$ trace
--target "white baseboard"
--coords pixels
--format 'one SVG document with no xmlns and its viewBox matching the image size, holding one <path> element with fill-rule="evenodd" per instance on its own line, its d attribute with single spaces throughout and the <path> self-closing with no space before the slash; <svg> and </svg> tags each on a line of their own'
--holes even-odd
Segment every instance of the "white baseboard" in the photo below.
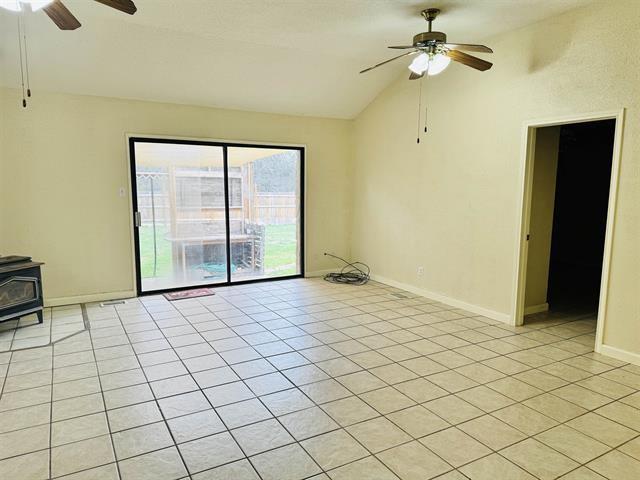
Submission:
<svg viewBox="0 0 640 480">
<path fill-rule="evenodd" d="M 528 315 L 545 312 L 549 310 L 549 305 L 548 303 L 544 303 L 542 304 L 534 305 L 526 307 L 525 307 L 524 311 L 524 315 Z"/>
<path fill-rule="evenodd" d="M 505 323 L 510 323 L 511 318 L 509 314 L 495 311 L 463 301 L 434 292 L 429 291 L 407 284 L 390 279 L 377 275 L 371 275 L 371 279 L 381 283 L 401 289 L 422 296 L 459 308 Z"/>
<path fill-rule="evenodd" d="M 118 292 L 113 292 L 66 297 L 45 298 L 45 307 L 51 307 L 83 303 L 113 300 L 119 299 L 136 297 L 136 292 L 132 291 L 122 291 Z"/>
<path fill-rule="evenodd" d="M 640 365 L 640 354 L 631 352 L 607 345 L 603 344 L 596 348 L 597 353 L 608 356 L 621 361 L 634 364 L 636 365 Z"/>
</svg>

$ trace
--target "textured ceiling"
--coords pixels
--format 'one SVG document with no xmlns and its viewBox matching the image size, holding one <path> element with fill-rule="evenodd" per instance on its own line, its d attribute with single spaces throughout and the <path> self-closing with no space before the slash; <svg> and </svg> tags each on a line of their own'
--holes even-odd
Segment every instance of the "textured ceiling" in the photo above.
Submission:
<svg viewBox="0 0 640 480">
<path fill-rule="evenodd" d="M 425 7 L 439 7 L 444 11 L 435 24 L 436 29 L 445 31 L 451 41 L 474 43 L 488 36 L 520 27 L 585 4 L 591 0 L 444 0 L 432 3 L 397 0 L 136 0 L 138 11 L 133 17 L 88 0 L 64 0 L 83 25 L 78 31 L 59 31 L 43 12 L 26 13 L 32 89 L 221 107 L 257 111 L 344 118 L 353 118 L 387 85 L 402 72 L 408 62 L 400 61 L 361 76 L 357 71 L 394 55 L 385 45 L 410 43 L 413 34 L 425 30 L 426 24 L 418 14 Z M 0 8 L 0 85 L 19 86 L 19 70 L 16 16 Z"/>
</svg>

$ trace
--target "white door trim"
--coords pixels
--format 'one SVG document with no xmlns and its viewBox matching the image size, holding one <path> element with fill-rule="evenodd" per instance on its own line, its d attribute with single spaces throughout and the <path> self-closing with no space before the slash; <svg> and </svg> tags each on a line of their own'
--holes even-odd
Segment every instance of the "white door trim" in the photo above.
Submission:
<svg viewBox="0 0 640 480">
<path fill-rule="evenodd" d="M 601 120 L 612 119 L 616 121 L 607 216 L 601 283 L 596 332 L 595 351 L 600 352 L 602 347 L 604 326 L 606 321 L 606 315 L 610 269 L 616 210 L 619 179 L 619 170 L 621 158 L 625 109 L 616 110 L 525 121 L 523 125 L 520 169 L 519 202 L 517 210 L 517 222 L 519 226 L 516 240 L 515 259 L 515 269 L 513 283 L 513 301 L 510 321 L 511 325 L 522 325 L 524 320 L 524 303 L 527 263 L 528 245 L 526 237 L 529 231 L 536 132 L 536 128 Z"/>
</svg>

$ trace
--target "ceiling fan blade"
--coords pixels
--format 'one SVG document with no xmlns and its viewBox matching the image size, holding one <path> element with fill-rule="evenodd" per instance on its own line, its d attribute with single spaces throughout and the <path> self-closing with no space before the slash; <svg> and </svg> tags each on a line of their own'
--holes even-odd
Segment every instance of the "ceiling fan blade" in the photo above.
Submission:
<svg viewBox="0 0 640 480">
<path fill-rule="evenodd" d="M 484 45 L 468 44 L 448 43 L 444 43 L 443 46 L 451 50 L 458 50 L 478 52 L 485 53 L 493 53 L 492 49 Z"/>
<path fill-rule="evenodd" d="M 406 45 L 404 46 L 388 46 L 388 48 L 393 49 L 407 49 L 416 48 L 412 45 Z"/>
<path fill-rule="evenodd" d="M 80 22 L 76 18 L 60 0 L 57 0 L 43 8 L 45 12 L 54 23 L 62 30 L 75 30 L 81 26 Z"/>
<path fill-rule="evenodd" d="M 421 78 L 424 77 L 424 76 L 426 72 L 421 73 L 423 74 L 418 74 L 412 71 L 409 77 L 409 80 L 416 80 Z"/>
<path fill-rule="evenodd" d="M 128 14 L 132 15 L 137 12 L 137 8 L 132 0 L 94 0 L 105 5 L 113 8 Z"/>
<path fill-rule="evenodd" d="M 391 62 L 395 60 L 406 56 L 411 55 L 417 53 L 414 51 L 412 52 L 407 52 L 377 64 L 361 71 L 358 73 L 364 73 Z"/>
<path fill-rule="evenodd" d="M 491 68 L 493 64 L 477 57 L 472 56 L 460 51 L 456 50 L 450 50 L 445 53 L 453 60 L 473 68 L 481 71 L 485 71 Z"/>
</svg>

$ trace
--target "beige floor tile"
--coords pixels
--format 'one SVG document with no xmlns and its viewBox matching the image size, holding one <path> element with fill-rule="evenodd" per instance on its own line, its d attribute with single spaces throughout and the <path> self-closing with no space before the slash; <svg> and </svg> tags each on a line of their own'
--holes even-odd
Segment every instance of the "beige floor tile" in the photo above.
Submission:
<svg viewBox="0 0 640 480">
<path fill-rule="evenodd" d="M 107 435 L 82 441 L 53 448 L 51 451 L 51 472 L 53 477 L 56 477 L 103 465 L 114 462 L 115 458 L 110 437 Z"/>
<path fill-rule="evenodd" d="M 531 438 L 511 446 L 500 452 L 508 459 L 542 480 L 550 480 L 555 479 L 579 466 L 579 464 L 539 442 Z"/>
<path fill-rule="evenodd" d="M 373 418 L 379 415 L 375 410 L 357 397 L 354 396 L 323 404 L 321 408 L 335 420 L 340 425 L 344 427 Z"/>
<path fill-rule="evenodd" d="M 496 453 L 478 460 L 462 467 L 459 469 L 471 480 L 495 480 L 499 479 L 520 480 L 535 480 L 535 477 Z"/>
<path fill-rule="evenodd" d="M 472 388 L 478 385 L 478 383 L 461 374 L 451 370 L 443 372 L 426 377 L 427 380 L 448 391 L 451 393 L 455 393 L 464 390 Z"/>
<path fill-rule="evenodd" d="M 107 409 L 113 409 L 153 400 L 154 399 L 153 394 L 148 384 L 141 384 L 103 392 L 105 405 Z"/>
<path fill-rule="evenodd" d="M 624 480 L 640 478 L 640 462 L 629 456 L 616 450 L 594 460 L 586 466 L 610 480 Z"/>
<path fill-rule="evenodd" d="M 400 363 L 400 365 L 408 369 L 418 375 L 421 376 L 429 375 L 445 371 L 446 367 L 426 357 L 418 357 L 411 359 L 407 360 Z"/>
<path fill-rule="evenodd" d="M 488 383 L 487 386 L 490 388 L 516 401 L 521 402 L 527 399 L 543 393 L 543 391 L 517 379 L 512 377 L 508 377 Z"/>
<path fill-rule="evenodd" d="M 49 478 L 49 450 L 43 450 L 38 452 L 18 456 L 2 460 L 0 460 L 0 478 L 10 480 L 14 479 L 27 480 L 45 480 Z"/>
<path fill-rule="evenodd" d="M 525 405 L 539 412 L 560 422 L 565 422 L 587 412 L 581 407 L 548 393 L 530 399 L 523 402 Z"/>
<path fill-rule="evenodd" d="M 246 455 L 250 456 L 295 442 L 293 438 L 275 419 L 271 419 L 249 425 L 236 429 L 231 432 L 233 436 Z"/>
<path fill-rule="evenodd" d="M 386 387 L 384 388 L 364 393 L 358 396 L 375 409 L 382 414 L 387 414 L 410 406 L 415 404 L 415 402 L 400 392 L 391 387 Z"/>
<path fill-rule="evenodd" d="M 409 369 L 397 364 L 392 364 L 374 368 L 368 371 L 376 376 L 385 382 L 390 385 L 414 379 L 418 377 L 418 375 Z"/>
<path fill-rule="evenodd" d="M 420 403 L 425 402 L 448 395 L 449 393 L 445 390 L 423 378 L 416 379 L 394 385 L 395 388 L 414 401 Z"/>
<path fill-rule="evenodd" d="M 117 432 L 126 429 L 140 426 L 162 420 L 162 415 L 155 402 L 147 402 L 114 409 L 107 412 L 110 427 L 112 432 Z"/>
<path fill-rule="evenodd" d="M 102 435 L 109 434 L 109 429 L 105 413 L 94 414 L 53 423 L 51 426 L 51 443 L 53 447 Z"/>
<path fill-rule="evenodd" d="M 522 404 L 516 404 L 494 412 L 493 411 L 492 415 L 513 427 L 528 435 L 534 435 L 550 428 L 558 424 L 558 422 Z"/>
<path fill-rule="evenodd" d="M 635 390 L 631 388 L 599 376 L 592 376 L 594 377 L 587 378 L 577 382 L 577 384 L 590 390 L 613 399 L 617 399 L 628 395 L 634 392 Z"/>
<path fill-rule="evenodd" d="M 567 381 L 537 369 L 533 369 L 515 375 L 512 377 L 545 391 L 556 389 L 567 384 Z"/>
<path fill-rule="evenodd" d="M 85 470 L 63 477 L 66 480 L 127 480 L 124 476 L 121 477 L 118 472 L 118 468 L 116 463 L 113 463 L 105 465 Z"/>
<path fill-rule="evenodd" d="M 163 448 L 168 447 L 173 445 L 173 441 L 166 425 L 163 421 L 157 423 L 151 424 L 119 432 L 112 435 L 116 456 L 119 461 L 127 458 Z"/>
<path fill-rule="evenodd" d="M 589 410 L 593 410 L 611 402 L 610 398 L 577 385 L 573 384 L 572 385 L 568 385 L 553 391 L 552 393 L 557 396 Z"/>
<path fill-rule="evenodd" d="M 386 418 L 380 417 L 353 425 L 346 430 L 353 436 L 372 453 L 377 453 L 381 451 L 410 441 L 412 438 Z"/>
<path fill-rule="evenodd" d="M 459 467 L 491 453 L 491 450 L 457 428 L 453 427 L 433 434 L 420 439 L 420 442 L 454 467 Z"/>
<path fill-rule="evenodd" d="M 619 402 L 614 402 L 603 407 L 594 412 L 619 423 L 635 430 L 635 431 L 640 432 L 640 411 L 635 408 Z"/>
<path fill-rule="evenodd" d="M 335 378 L 337 380 L 354 394 L 358 394 L 381 388 L 387 385 L 377 377 L 367 371 L 361 371 Z"/>
<path fill-rule="evenodd" d="M 177 480 L 187 476 L 187 471 L 177 450 L 175 447 L 169 448 L 149 453 L 119 462 L 119 467 L 122 480 Z"/>
<path fill-rule="evenodd" d="M 526 435 L 494 417 L 489 415 L 485 415 L 480 417 L 459 425 L 458 428 L 494 450 L 499 450 L 513 444 L 526 438 Z"/>
<path fill-rule="evenodd" d="M 213 469 L 202 472 L 193 476 L 193 480 L 261 480 L 248 460 L 244 459 L 235 462 L 217 467 Z"/>
<path fill-rule="evenodd" d="M 482 385 L 471 389 L 459 392 L 456 395 L 471 404 L 481 409 L 486 412 L 491 412 L 505 407 L 514 403 L 513 400 L 485 386 Z"/>
<path fill-rule="evenodd" d="M 608 480 L 604 477 L 585 467 L 581 467 L 567 474 L 560 477 L 560 480 Z"/>
<path fill-rule="evenodd" d="M 4 393 L 0 398 L 0 412 L 36 405 L 51 402 L 51 385 L 46 386 L 13 392 Z"/>
<path fill-rule="evenodd" d="M 385 451 L 376 456 L 402 480 L 421 480 L 433 478 L 452 469 L 452 467 L 434 454 L 429 450 L 418 442 L 414 441 Z"/>
<path fill-rule="evenodd" d="M 569 427 L 563 425 L 559 425 L 536 436 L 536 439 L 579 463 L 583 464 L 607 452 L 610 448 L 604 444 Z"/>
<path fill-rule="evenodd" d="M 326 470 L 332 469 L 370 455 L 366 449 L 344 430 L 336 430 L 302 441 L 301 445 L 322 468 Z"/>
<path fill-rule="evenodd" d="M 268 374 L 250 378 L 245 380 L 246 385 L 252 390 L 254 394 L 259 396 L 289 389 L 294 386 L 285 376 L 278 372 Z"/>
<path fill-rule="evenodd" d="M 616 447 L 626 442 L 637 435 L 638 433 L 620 424 L 594 413 L 588 413 L 568 421 L 567 425 L 611 447 Z"/>
<path fill-rule="evenodd" d="M 165 418 L 169 419 L 175 417 L 209 409 L 212 407 L 205 396 L 202 392 L 198 391 L 199 392 L 192 392 L 158 400 L 158 404 Z"/>
<path fill-rule="evenodd" d="M 217 409 L 218 414 L 226 426 L 231 429 L 273 417 L 258 399 L 252 399 L 224 406 Z"/>
<path fill-rule="evenodd" d="M 49 423 L 50 419 L 50 410 L 51 408 L 49 403 L 45 403 L 32 406 L 0 413 L 0 434 L 7 432 Z"/>
<path fill-rule="evenodd" d="M 314 407 L 281 416 L 279 419 L 284 426 L 297 440 L 301 440 L 339 428 L 339 425 L 334 421 L 324 412 L 319 407 Z"/>
<path fill-rule="evenodd" d="M 168 420 L 167 422 L 176 443 L 181 443 L 207 436 L 224 431 L 226 428 L 214 410 L 210 409 L 183 416 Z"/>
<path fill-rule="evenodd" d="M 479 363 L 475 363 L 457 368 L 455 371 L 482 384 L 497 380 L 505 376 L 503 373 Z"/>
<path fill-rule="evenodd" d="M 440 398 L 424 403 L 423 406 L 448 422 L 453 425 L 461 423 L 480 416 L 484 415 L 483 411 L 459 398 L 453 394 L 449 396 Z"/>
<path fill-rule="evenodd" d="M 449 427 L 449 423 L 422 406 L 417 405 L 387 415 L 387 417 L 406 432 L 415 438 L 419 438 L 424 436 Z"/>
<path fill-rule="evenodd" d="M 331 480 L 398 480 L 398 477 L 390 471 L 387 467 L 374 457 L 370 456 L 330 471 Z"/>
<path fill-rule="evenodd" d="M 104 411 L 104 404 L 102 396 L 100 393 L 93 394 L 54 402 L 53 401 L 52 416 L 53 421 L 58 421 L 85 415 L 87 415 Z"/>
<path fill-rule="evenodd" d="M 279 416 L 308 408 L 314 406 L 313 402 L 297 388 L 295 388 L 267 395 L 260 398 L 273 415 Z"/>
<path fill-rule="evenodd" d="M 306 452 L 297 444 L 286 446 L 260 454 L 251 458 L 251 461 L 263 480 L 300 480 L 311 476 L 321 472 L 320 468 Z"/>
<path fill-rule="evenodd" d="M 214 407 L 218 407 L 232 403 L 249 399 L 255 397 L 255 395 L 244 382 L 237 381 L 209 388 L 203 391 Z"/>
<path fill-rule="evenodd" d="M 33 452 L 40 450 L 49 448 L 49 425 L 42 425 L 1 434 L 0 435 L 0 460 L 6 458 Z"/>
<path fill-rule="evenodd" d="M 179 445 L 178 447 L 189 471 L 192 474 L 243 458 L 244 454 L 231 435 L 227 432 L 223 432 Z"/>
<path fill-rule="evenodd" d="M 353 394 L 337 381 L 333 379 L 329 379 L 317 382 L 300 386 L 300 390 L 312 400 L 316 403 L 320 404 L 351 396 Z"/>
</svg>

